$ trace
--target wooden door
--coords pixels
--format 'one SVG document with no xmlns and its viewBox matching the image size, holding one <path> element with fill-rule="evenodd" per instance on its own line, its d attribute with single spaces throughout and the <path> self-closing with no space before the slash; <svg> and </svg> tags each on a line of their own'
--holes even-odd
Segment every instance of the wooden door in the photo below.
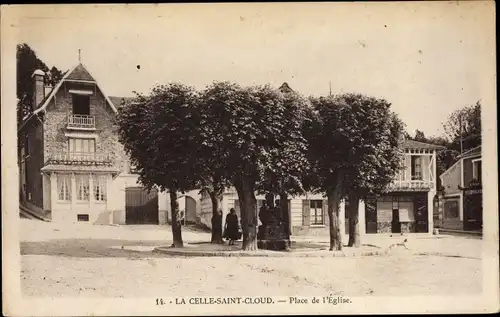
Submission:
<svg viewBox="0 0 500 317">
<path fill-rule="evenodd" d="M 426 233 L 429 231 L 428 210 L 428 206 L 427 193 L 423 194 L 417 194 L 414 201 L 415 219 L 415 232 L 422 233 Z"/>
<path fill-rule="evenodd" d="M 159 224 L 158 209 L 158 193 L 156 189 L 153 189 L 149 192 L 142 187 L 128 187 L 126 190 L 126 224 Z"/>
<path fill-rule="evenodd" d="M 478 193 L 473 193 L 475 194 L 464 195 L 464 230 L 482 230 L 482 194 Z"/>
</svg>

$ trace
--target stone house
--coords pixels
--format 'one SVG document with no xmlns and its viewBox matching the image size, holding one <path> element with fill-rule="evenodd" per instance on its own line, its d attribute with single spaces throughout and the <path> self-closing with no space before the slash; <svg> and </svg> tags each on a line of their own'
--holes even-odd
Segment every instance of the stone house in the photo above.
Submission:
<svg viewBox="0 0 500 317">
<path fill-rule="evenodd" d="M 455 163 L 440 176 L 443 188 L 443 213 L 441 222 L 439 226 L 447 229 L 470 230 L 480 230 L 482 227 L 482 159 L 481 146 L 478 146 L 460 155 Z"/>
<path fill-rule="evenodd" d="M 390 192 L 382 196 L 364 201 L 360 201 L 359 208 L 360 234 L 372 234 L 419 233 L 432 234 L 433 230 L 434 199 L 437 193 L 436 174 L 436 152 L 443 147 L 411 140 L 406 140 L 404 144 L 405 155 L 403 163 L 404 167 L 390 186 Z M 307 194 L 307 195 L 289 198 L 289 226 L 293 235 L 329 235 L 328 223 L 327 200 L 323 194 Z M 239 214 L 239 205 L 237 193 L 234 189 L 229 189 L 223 194 L 220 204 L 225 218 L 231 207 Z M 211 221 L 212 211 L 210 197 L 200 197 L 201 207 L 198 212 L 198 221 L 207 227 L 211 227 Z M 348 216 L 346 212 L 346 206 L 348 202 L 342 201 L 340 207 L 341 233 L 348 233 Z M 264 200 L 264 196 L 256 196 L 258 210 Z"/>
<path fill-rule="evenodd" d="M 134 171 L 118 137 L 114 120 L 120 104 L 125 98 L 107 96 L 98 83 L 83 64 L 80 63 L 64 75 L 60 82 L 54 87 L 47 87 L 44 82 L 44 72 L 38 69 L 32 75 L 34 92 L 33 111 L 23 122 L 18 131 L 19 151 L 20 203 L 56 222 L 74 222 L 79 221 L 97 224 L 164 223 L 166 212 L 166 195 L 155 190 L 147 192 L 137 184 L 138 176 Z"/>
</svg>

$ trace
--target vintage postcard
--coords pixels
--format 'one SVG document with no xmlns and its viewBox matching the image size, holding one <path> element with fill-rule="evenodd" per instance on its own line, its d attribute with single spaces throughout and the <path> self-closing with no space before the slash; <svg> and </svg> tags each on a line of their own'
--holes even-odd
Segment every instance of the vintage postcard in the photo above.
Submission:
<svg viewBox="0 0 500 317">
<path fill-rule="evenodd" d="M 7 316 L 252 315 L 427 313 L 490 313 L 499 312 L 499 269 L 495 2 L 491 1 L 413 2 L 258 3 L 14 5 L 1 7 L 2 220 L 2 313 Z"/>
</svg>

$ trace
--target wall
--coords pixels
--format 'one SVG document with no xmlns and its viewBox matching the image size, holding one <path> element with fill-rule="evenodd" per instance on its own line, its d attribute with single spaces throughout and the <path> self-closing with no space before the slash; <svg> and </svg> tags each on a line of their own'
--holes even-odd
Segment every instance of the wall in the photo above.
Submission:
<svg viewBox="0 0 500 317">
<path fill-rule="evenodd" d="M 442 183 L 444 190 L 444 194 L 445 196 L 457 194 L 461 192 L 459 188 L 461 185 L 461 164 L 459 160 L 458 162 L 451 167 L 446 172 L 441 175 Z"/>
<path fill-rule="evenodd" d="M 46 158 L 50 153 L 66 153 L 68 150 L 68 138 L 65 133 L 92 134 L 98 135 L 95 143 L 96 149 L 96 153 L 110 156 L 114 161 L 117 168 L 123 171 L 126 158 L 123 147 L 118 141 L 118 137 L 114 120 L 114 113 L 110 106 L 106 104 L 105 98 L 100 91 L 91 86 L 83 86 L 71 83 L 64 83 L 61 87 L 47 107 L 47 112 L 44 133 L 45 145 L 44 149 Z M 67 91 L 70 89 L 77 89 L 94 90 L 95 94 L 90 97 L 90 115 L 95 116 L 96 131 L 90 132 L 86 131 L 70 130 L 67 129 L 68 116 L 72 114 L 72 95 Z"/>
<path fill-rule="evenodd" d="M 25 157 L 26 163 L 26 198 L 32 203 L 40 208 L 44 208 L 43 195 L 43 185 L 42 176 L 40 170 L 44 164 L 44 152 L 43 154 L 44 142 L 43 138 L 44 130 L 42 123 L 35 118 L 32 122 L 32 125 L 26 128 L 26 134 L 28 138 L 28 143 L 29 153 L 29 157 Z"/>
<path fill-rule="evenodd" d="M 465 158 L 463 159 L 464 177 L 464 182 L 463 186 L 466 187 L 473 179 L 473 165 L 472 160 L 479 158 L 480 158 L 479 154 L 478 156 Z"/>
</svg>

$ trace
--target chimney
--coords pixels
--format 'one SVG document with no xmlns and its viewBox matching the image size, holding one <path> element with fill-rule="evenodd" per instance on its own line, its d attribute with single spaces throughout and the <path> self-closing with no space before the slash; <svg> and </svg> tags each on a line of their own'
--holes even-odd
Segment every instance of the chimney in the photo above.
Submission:
<svg viewBox="0 0 500 317">
<path fill-rule="evenodd" d="M 40 105 L 45 96 L 44 79 L 45 74 L 42 70 L 38 69 L 33 72 L 32 76 L 34 84 L 33 97 L 33 110 L 37 109 Z"/>
</svg>

